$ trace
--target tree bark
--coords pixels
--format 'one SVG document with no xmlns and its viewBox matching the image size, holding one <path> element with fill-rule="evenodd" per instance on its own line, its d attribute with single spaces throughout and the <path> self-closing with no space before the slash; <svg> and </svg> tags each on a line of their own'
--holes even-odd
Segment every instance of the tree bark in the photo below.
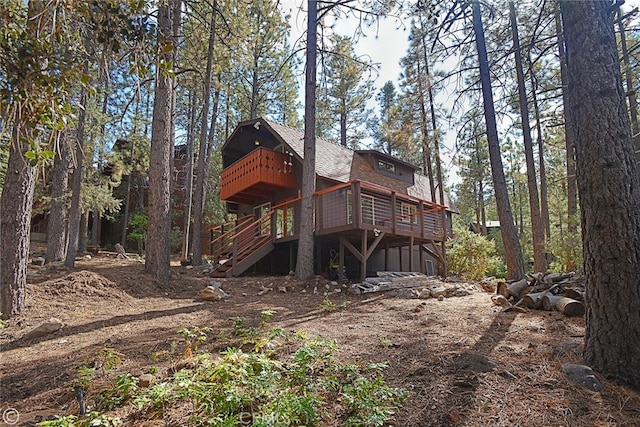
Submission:
<svg viewBox="0 0 640 427">
<path fill-rule="evenodd" d="M 491 85 L 489 67 L 480 10 L 479 0 L 472 1 L 473 26 L 478 52 L 484 111 L 486 123 L 489 152 L 497 208 L 504 248 L 508 279 L 516 280 L 524 277 L 524 262 L 516 228 L 513 219 L 500 151 L 492 90 Z"/>
<path fill-rule="evenodd" d="M 304 157 L 303 164 L 301 196 L 300 234 L 298 244 L 296 275 L 302 279 L 310 278 L 314 273 L 314 220 L 313 197 L 315 191 L 316 135 L 316 73 L 317 65 L 316 61 L 317 37 L 317 0 L 308 0 L 307 34 L 306 53 L 305 109 Z"/>
<path fill-rule="evenodd" d="M 636 138 L 635 145 L 636 154 L 640 153 L 640 126 L 638 122 L 638 105 L 635 93 L 633 70 L 630 61 L 629 54 L 626 42 L 626 35 L 621 10 L 618 8 L 618 20 L 617 18 L 618 29 L 620 36 L 620 44 L 622 56 L 622 61 L 624 62 L 625 74 L 626 91 L 629 104 L 629 109 L 632 131 L 632 137 Z"/>
<path fill-rule="evenodd" d="M 574 126 L 571 122 L 572 118 L 568 111 L 569 105 L 567 88 L 569 83 L 569 79 L 567 69 L 567 62 L 564 37 L 561 21 L 560 10 L 558 9 L 556 15 L 556 31 L 558 42 L 558 49 L 560 64 L 561 83 L 563 88 L 562 94 L 565 123 L 566 170 L 567 178 L 567 229 L 570 234 L 574 236 L 577 231 L 577 190 L 576 175 L 575 152 L 575 136 L 573 130 Z"/>
<path fill-rule="evenodd" d="M 55 156 L 52 174 L 51 197 L 47 227 L 47 248 L 45 257 L 46 263 L 61 261 L 65 259 L 66 250 L 67 228 L 67 199 L 68 179 L 70 159 L 70 153 L 67 139 L 63 137 L 59 145 L 58 151 Z M 67 134 L 63 132 L 63 136 Z"/>
<path fill-rule="evenodd" d="M 0 246 L 0 310 L 3 320 L 19 314 L 25 309 L 25 293 L 30 237 L 30 223 L 36 172 L 36 168 L 28 164 L 25 158 L 25 153 L 30 149 L 28 143 L 22 141 L 28 137 L 18 116 L 13 132 L 8 164 L 0 202 L 1 212 L 0 234 L 3 242 Z"/>
<path fill-rule="evenodd" d="M 205 201 L 205 188 L 209 172 L 210 156 L 211 149 L 208 146 L 210 139 L 207 132 L 212 133 L 211 137 L 213 137 L 215 126 L 216 114 L 211 116 L 211 131 L 206 120 L 209 116 L 213 55 L 215 40 L 216 14 L 217 2 L 213 1 L 212 14 L 209 31 L 208 49 L 206 69 L 204 78 L 203 97 L 203 108 L 201 121 L 199 146 L 195 188 L 193 200 L 193 231 L 191 247 L 192 255 L 192 265 L 198 266 L 202 264 L 202 252 L 201 233 L 203 221 L 203 213 Z"/>
<path fill-rule="evenodd" d="M 544 229 L 541 217 L 535 166 L 535 162 L 533 152 L 533 143 L 529 119 L 529 111 L 525 83 L 522 58 L 519 39 L 515 7 L 513 2 L 509 2 L 510 15 L 514 48 L 515 64 L 517 77 L 519 100 L 519 104 L 521 116 L 527 177 L 527 182 L 531 221 L 533 246 L 534 264 L 534 272 L 546 272 L 547 267 L 544 252 Z"/>
<path fill-rule="evenodd" d="M 561 1 L 565 32 L 568 79 L 567 98 L 569 102 L 567 110 L 575 137 L 577 179 L 580 201 L 584 262 L 586 281 L 586 329 L 584 355 L 586 363 L 606 375 L 640 388 L 640 182 L 625 99 L 613 25 L 613 14 L 608 1 L 588 2 Z"/>
<path fill-rule="evenodd" d="M 156 72 L 156 83 L 153 115 L 149 173 L 149 197 L 148 220 L 149 227 L 146 248 L 145 270 L 161 280 L 168 280 L 170 276 L 170 261 L 171 249 L 170 245 L 171 217 L 170 212 L 172 167 L 171 163 L 173 147 L 172 141 L 173 125 L 172 115 L 174 110 L 173 95 L 175 88 L 175 77 L 162 64 L 174 64 L 177 57 L 177 41 L 175 37 L 178 29 L 174 27 L 174 14 L 181 14 L 181 0 L 175 0 L 160 4 L 158 11 L 158 40 L 160 48 L 160 59 L 158 68 Z"/>
<path fill-rule="evenodd" d="M 191 218 L 193 195 L 194 150 L 195 139 L 194 136 L 196 124 L 196 95 L 191 89 L 189 92 L 189 126 L 187 130 L 187 151 L 186 178 L 185 191 L 186 199 L 184 203 L 184 236 L 182 252 L 182 256 L 185 260 L 189 258 L 190 248 L 189 244 L 191 231 Z"/>
<path fill-rule="evenodd" d="M 537 86 L 533 68 L 532 66 L 530 70 L 531 75 L 532 87 L 533 102 L 536 121 L 537 138 L 539 165 L 541 214 L 542 222 L 545 233 L 545 239 L 550 239 L 551 237 L 550 218 L 548 196 L 548 189 L 546 177 L 546 171 L 544 155 L 544 148 L 542 128 L 540 114 L 540 110 L 538 104 L 536 90 L 537 92 Z"/>
<path fill-rule="evenodd" d="M 65 264 L 66 268 L 73 268 L 75 264 L 75 260 L 78 250 L 80 236 L 81 214 L 81 187 L 84 163 L 84 152 L 83 145 L 85 137 L 85 128 L 87 97 L 86 89 L 83 85 L 81 89 L 80 100 L 80 105 L 78 117 L 78 122 L 76 134 L 76 163 L 75 168 L 72 174 L 72 193 L 70 210 L 69 215 L 69 224 L 68 231 L 69 235 L 67 243 L 67 250 Z"/>
</svg>

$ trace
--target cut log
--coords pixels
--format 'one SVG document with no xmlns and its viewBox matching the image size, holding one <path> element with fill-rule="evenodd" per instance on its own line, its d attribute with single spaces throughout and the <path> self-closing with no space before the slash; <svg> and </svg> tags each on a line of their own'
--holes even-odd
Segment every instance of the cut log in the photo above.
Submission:
<svg viewBox="0 0 640 427">
<path fill-rule="evenodd" d="M 548 293 L 542 297 L 542 305 L 543 309 L 548 311 L 552 311 L 555 309 L 555 305 L 558 300 L 563 297 L 561 297 Z"/>
<path fill-rule="evenodd" d="M 505 282 L 499 282 L 497 285 L 496 290 L 496 294 L 504 296 L 506 298 L 508 298 L 512 295 L 510 295 Z"/>
<path fill-rule="evenodd" d="M 529 286 L 527 279 L 522 279 L 520 280 L 507 285 L 507 289 L 510 295 L 518 299 L 522 298 L 521 297 L 522 292 Z"/>
<path fill-rule="evenodd" d="M 561 297 L 555 304 L 556 309 L 564 314 L 568 317 L 575 317 L 584 316 L 585 312 L 585 307 L 581 302 L 571 298 Z"/>
<path fill-rule="evenodd" d="M 544 296 L 549 292 L 544 291 L 543 292 L 529 293 L 523 297 L 523 302 L 526 307 L 532 309 L 542 309 L 542 300 Z"/>
<path fill-rule="evenodd" d="M 529 276 L 531 279 L 532 285 L 534 285 L 537 283 L 543 283 L 544 273 L 540 272 L 536 272 L 529 275 Z"/>
<path fill-rule="evenodd" d="M 542 305 L 545 310 L 549 311 L 556 310 L 561 312 L 568 317 L 574 317 L 583 316 L 585 313 L 584 305 L 579 301 L 566 297 L 548 294 L 542 298 Z"/>
<path fill-rule="evenodd" d="M 562 293 L 565 297 L 574 299 L 575 300 L 581 301 L 583 300 L 584 290 L 579 289 L 575 288 L 565 288 Z"/>
</svg>

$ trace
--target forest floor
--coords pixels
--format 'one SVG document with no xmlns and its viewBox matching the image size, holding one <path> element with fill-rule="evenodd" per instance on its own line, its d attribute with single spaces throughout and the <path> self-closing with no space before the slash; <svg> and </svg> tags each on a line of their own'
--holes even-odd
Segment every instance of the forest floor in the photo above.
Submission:
<svg viewBox="0 0 640 427">
<path fill-rule="evenodd" d="M 117 369 L 139 375 L 153 366 L 156 373 L 176 362 L 157 355 L 171 353 L 181 341 L 178 329 L 210 326 L 214 332 L 232 329 L 233 320 L 241 316 L 248 325 L 259 325 L 264 310 L 274 310 L 270 325 L 290 331 L 300 331 L 337 341 L 339 358 L 358 363 L 389 361 L 383 377 L 390 386 L 406 388 L 409 396 L 388 425 L 406 426 L 640 426 L 640 393 L 598 377 L 605 389 L 596 393 L 565 377 L 560 366 L 565 363 L 580 363 L 584 328 L 583 318 L 568 318 L 557 312 L 531 311 L 523 313 L 505 311 L 491 302 L 491 294 L 475 283 L 461 284 L 471 292 L 466 296 L 424 299 L 409 298 L 407 292 L 352 293 L 335 291 L 327 280 L 319 278 L 304 282 L 291 277 L 249 277 L 218 280 L 230 297 L 220 301 L 204 301 L 198 293 L 212 281 L 198 270 L 172 265 L 172 279 L 164 284 L 144 273 L 141 260 L 118 260 L 112 254 L 79 260 L 72 271 L 56 265 L 29 266 L 26 312 L 0 330 L 0 410 L 4 417 L 0 425 L 32 426 L 55 415 L 78 414 L 78 402 L 71 386 L 80 366 L 108 347 L 122 359 Z M 65 324 L 53 334 L 31 339 L 20 339 L 27 330 L 54 316 Z M 335 310 L 326 310 L 325 292 L 329 292 Z M 128 420 L 125 425 L 170 425 Z M 208 340 L 200 349 L 216 345 Z M 274 288 L 268 292 L 260 292 L 266 287 Z M 277 289 L 286 285 L 286 293 Z"/>
</svg>

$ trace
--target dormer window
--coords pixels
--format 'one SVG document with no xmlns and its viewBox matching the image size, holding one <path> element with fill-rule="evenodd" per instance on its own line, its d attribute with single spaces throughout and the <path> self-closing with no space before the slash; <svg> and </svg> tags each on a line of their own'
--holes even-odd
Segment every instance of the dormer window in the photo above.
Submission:
<svg viewBox="0 0 640 427">
<path fill-rule="evenodd" d="M 382 170 L 387 172 L 394 173 L 396 172 L 395 164 L 392 163 L 381 159 L 379 159 L 378 162 L 378 168 Z"/>
</svg>

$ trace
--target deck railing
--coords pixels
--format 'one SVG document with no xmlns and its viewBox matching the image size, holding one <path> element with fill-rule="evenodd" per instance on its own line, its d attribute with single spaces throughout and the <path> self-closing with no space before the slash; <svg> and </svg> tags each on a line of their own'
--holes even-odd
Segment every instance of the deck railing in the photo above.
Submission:
<svg viewBox="0 0 640 427">
<path fill-rule="evenodd" d="M 261 184 L 284 188 L 295 188 L 296 184 L 295 177 L 295 165 L 290 156 L 260 147 L 253 151 L 223 170 L 220 180 L 221 188 L 221 192 L 220 196 L 221 200 L 230 200 L 236 195 L 256 185 Z"/>
<path fill-rule="evenodd" d="M 411 236 L 443 242 L 446 238 L 445 207 L 431 202 L 419 199 L 382 187 L 359 181 L 353 181 L 316 192 L 316 234 L 329 234 L 352 229 L 368 229 L 377 230 L 396 235 Z"/>
</svg>

